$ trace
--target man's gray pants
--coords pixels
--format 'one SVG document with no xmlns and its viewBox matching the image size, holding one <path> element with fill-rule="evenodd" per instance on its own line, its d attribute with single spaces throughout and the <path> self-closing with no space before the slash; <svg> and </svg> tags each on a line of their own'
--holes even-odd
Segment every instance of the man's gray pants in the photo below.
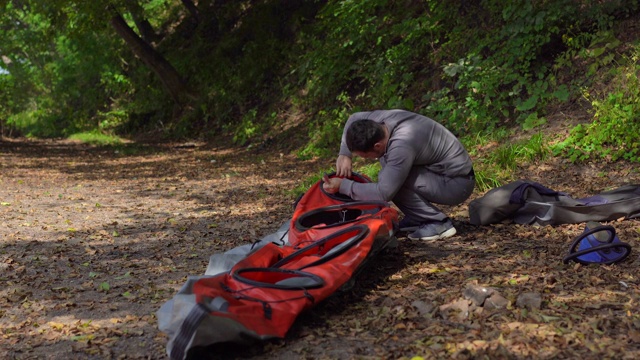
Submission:
<svg viewBox="0 0 640 360">
<path fill-rule="evenodd" d="M 466 176 L 450 177 L 432 172 L 422 167 L 411 171 L 403 186 L 394 197 L 392 201 L 405 215 L 420 222 L 439 221 L 443 220 L 449 217 L 433 204 L 448 205 L 457 205 L 467 200 L 474 190 L 475 184 L 475 179 L 472 173 Z"/>
</svg>

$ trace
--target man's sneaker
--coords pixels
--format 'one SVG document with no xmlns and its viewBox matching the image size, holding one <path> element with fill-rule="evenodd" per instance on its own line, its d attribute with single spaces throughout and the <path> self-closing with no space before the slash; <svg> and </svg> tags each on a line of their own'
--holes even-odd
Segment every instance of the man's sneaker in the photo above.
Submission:
<svg viewBox="0 0 640 360">
<path fill-rule="evenodd" d="M 408 235 L 408 239 L 417 240 L 429 241 L 446 238 L 450 237 L 456 234 L 456 230 L 449 218 L 441 222 L 439 221 L 425 223 L 420 226 L 418 230 Z"/>
<path fill-rule="evenodd" d="M 419 221 L 412 218 L 408 216 L 405 216 L 399 223 L 399 231 L 406 232 L 413 232 L 419 229 L 419 228 L 422 223 Z"/>
</svg>

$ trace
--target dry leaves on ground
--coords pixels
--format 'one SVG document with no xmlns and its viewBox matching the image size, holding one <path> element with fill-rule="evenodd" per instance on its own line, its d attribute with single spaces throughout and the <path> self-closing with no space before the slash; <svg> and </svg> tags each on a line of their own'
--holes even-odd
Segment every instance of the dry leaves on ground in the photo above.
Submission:
<svg viewBox="0 0 640 360">
<path fill-rule="evenodd" d="M 288 192 L 308 176 L 332 164 L 299 160 L 292 156 L 245 150 L 171 146 L 135 147 L 136 152 L 128 154 L 58 141 L 0 142 L 0 284 L 0 356 L 10 359 L 165 358 L 166 337 L 157 330 L 155 311 L 176 292 L 189 275 L 200 275 L 205 271 L 209 256 L 260 238 L 272 232 L 291 216 L 292 197 Z M 286 338 L 248 347 L 221 346 L 194 351 L 194 358 L 328 359 L 431 358 L 600 358 L 632 359 L 640 357 L 640 281 L 638 277 L 640 220 L 612 221 L 621 239 L 633 245 L 632 257 L 619 265 L 589 266 L 561 263 L 571 241 L 583 228 L 583 224 L 542 227 L 507 224 L 477 227 L 468 224 L 465 205 L 444 209 L 452 216 L 460 234 L 446 241 L 425 244 L 401 237 L 398 248 L 385 250 L 359 277 L 355 288 L 339 293 L 300 317 Z M 640 183 L 639 171 L 625 164 L 614 164 L 606 171 L 594 164 L 578 166 L 555 160 L 523 170 L 517 175 L 581 198 L 626 183 Z"/>
</svg>

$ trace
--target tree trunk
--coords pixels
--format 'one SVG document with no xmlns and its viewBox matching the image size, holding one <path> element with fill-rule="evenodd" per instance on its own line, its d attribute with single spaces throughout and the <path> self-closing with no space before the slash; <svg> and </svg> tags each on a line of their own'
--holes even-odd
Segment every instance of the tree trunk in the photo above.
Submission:
<svg viewBox="0 0 640 360">
<path fill-rule="evenodd" d="M 131 15 L 136 26 L 141 36 L 146 42 L 151 43 L 160 40 L 160 36 L 156 33 L 149 21 L 144 17 L 143 13 L 144 11 L 140 5 L 137 1 L 129 1 L 125 3 L 127 9 Z"/>
<path fill-rule="evenodd" d="M 134 54 L 148 66 L 159 78 L 166 90 L 177 104 L 181 104 L 187 94 L 186 92 L 187 88 L 184 80 L 173 66 L 159 53 L 149 44 L 139 37 L 118 12 L 114 11 L 110 21 L 116 31 L 125 41 Z"/>
<path fill-rule="evenodd" d="M 197 25 L 200 21 L 199 15 L 199 11 L 197 7 L 192 0 L 182 0 L 183 5 L 184 5 L 189 12 L 191 16 L 193 23 Z"/>
</svg>

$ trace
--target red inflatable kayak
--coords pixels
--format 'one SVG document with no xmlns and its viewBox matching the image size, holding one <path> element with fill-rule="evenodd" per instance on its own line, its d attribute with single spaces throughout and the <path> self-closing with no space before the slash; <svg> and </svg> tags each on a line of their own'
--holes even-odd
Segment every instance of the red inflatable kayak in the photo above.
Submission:
<svg viewBox="0 0 640 360">
<path fill-rule="evenodd" d="M 362 202 L 324 192 L 320 180 L 302 196 L 295 206 L 292 218 L 280 231 L 252 246 L 239 247 L 224 254 L 212 256 L 206 275 L 190 278 L 176 296 L 162 306 L 158 313 L 159 328 L 169 335 L 167 351 L 171 359 L 185 359 L 189 348 L 225 342 L 244 342 L 248 340 L 284 337 L 299 314 L 317 304 L 350 282 L 367 261 L 396 240 L 394 236 L 398 216 L 397 211 L 384 202 Z M 366 182 L 370 180 L 354 173 L 356 181 Z"/>
</svg>

